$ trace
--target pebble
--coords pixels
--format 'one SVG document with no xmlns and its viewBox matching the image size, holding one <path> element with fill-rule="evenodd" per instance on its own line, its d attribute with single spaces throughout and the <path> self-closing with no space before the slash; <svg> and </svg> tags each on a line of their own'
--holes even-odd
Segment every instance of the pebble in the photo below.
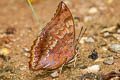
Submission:
<svg viewBox="0 0 120 80">
<path fill-rule="evenodd" d="M 113 59 L 113 55 L 109 53 L 110 54 L 102 57 L 103 58 L 108 58 Z"/>
<path fill-rule="evenodd" d="M 86 69 L 87 67 L 88 66 L 84 65 L 79 68 L 81 69 Z"/>
<path fill-rule="evenodd" d="M 0 45 L 2 45 L 10 43 L 11 41 L 9 37 L 3 37 L 1 38 L 0 39 Z"/>
<path fill-rule="evenodd" d="M 21 70 L 27 70 L 28 68 L 28 66 L 24 66 L 19 69 Z"/>
<path fill-rule="evenodd" d="M 120 34 L 113 34 L 113 37 L 119 41 L 120 41 Z"/>
<path fill-rule="evenodd" d="M 92 52 L 92 54 L 87 57 L 90 58 L 94 60 L 96 60 L 98 58 L 98 54 L 95 50 L 95 48 Z"/>
<path fill-rule="evenodd" d="M 90 43 L 94 43 L 96 41 L 91 37 L 90 37 L 86 39 L 85 42 Z"/>
<path fill-rule="evenodd" d="M 86 74 L 81 75 L 79 79 L 74 79 L 77 80 L 104 80 L 104 76 L 101 74 L 90 73 L 86 73 Z"/>
<path fill-rule="evenodd" d="M 10 28 L 7 28 L 5 33 L 8 35 L 10 34 L 14 34 L 16 30 L 15 28 L 8 27 Z"/>
<path fill-rule="evenodd" d="M 52 73 L 51 76 L 51 77 L 55 78 L 59 76 L 59 73 L 56 71 Z"/>
<path fill-rule="evenodd" d="M 98 65 L 95 65 L 91 66 L 85 69 L 85 71 L 89 72 L 87 73 L 93 72 L 91 73 L 96 73 L 100 70 L 100 66 Z"/>
<path fill-rule="evenodd" d="M 11 58 L 11 57 L 7 55 L 11 52 L 10 51 L 8 48 L 3 48 L 1 49 L 0 50 L 0 57 L 4 59 L 6 62 L 10 60 Z"/>
<path fill-rule="evenodd" d="M 103 52 L 104 51 L 107 51 L 109 49 L 105 47 L 102 47 Z"/>
<path fill-rule="evenodd" d="M 89 8 L 91 9 L 87 12 L 90 14 L 94 14 L 98 12 L 98 11 L 96 7 L 91 7 L 93 8 Z"/>
<path fill-rule="evenodd" d="M 119 30 L 118 28 L 117 33 L 120 34 L 120 29 Z"/>
<path fill-rule="evenodd" d="M 30 58 L 30 53 L 26 53 L 25 51 L 24 55 L 29 58 Z"/>
<path fill-rule="evenodd" d="M 114 1 L 112 0 L 107 0 L 108 3 L 112 3 Z"/>
<path fill-rule="evenodd" d="M 103 58 L 99 58 L 94 61 L 96 62 L 103 62 L 105 60 Z"/>
<path fill-rule="evenodd" d="M 114 64 L 114 60 L 112 59 L 110 60 L 106 60 L 102 62 L 105 64 L 111 65 Z"/>
<path fill-rule="evenodd" d="M 24 52 L 29 52 L 30 50 L 28 48 L 24 48 Z"/>
<path fill-rule="evenodd" d="M 114 59 L 116 59 L 120 58 L 120 54 L 116 54 L 114 57 Z"/>
<path fill-rule="evenodd" d="M 28 48 L 24 48 L 24 53 L 25 51 L 24 55 L 29 58 L 30 58 L 30 52 L 29 54 L 30 50 Z"/>
<path fill-rule="evenodd" d="M 116 31 L 117 26 L 111 26 L 113 27 L 109 27 L 102 29 L 104 30 L 99 31 L 102 33 L 107 32 L 112 32 L 112 33 Z"/>
<path fill-rule="evenodd" d="M 84 18 L 84 22 L 92 21 L 92 16 L 85 16 Z"/>
<path fill-rule="evenodd" d="M 84 43 L 84 41 L 88 38 L 86 37 L 82 37 L 79 42 L 82 44 Z"/>
<path fill-rule="evenodd" d="M 106 46 L 107 44 L 105 40 L 101 40 L 99 43 L 100 46 Z"/>
<path fill-rule="evenodd" d="M 104 75 L 104 80 L 120 80 L 120 73 L 117 73 L 113 71 L 111 72 L 110 72 Z M 102 80 L 103 80 L 103 79 L 102 78 Z"/>
<path fill-rule="evenodd" d="M 103 37 L 105 37 L 106 38 L 111 36 L 109 32 L 105 32 L 104 34 L 103 32 Z"/>
<path fill-rule="evenodd" d="M 99 10 L 103 11 L 107 9 L 108 8 L 104 5 L 100 5 L 102 6 L 99 6 Z"/>
<path fill-rule="evenodd" d="M 2 48 L 1 50 L 0 48 L 0 55 L 4 55 L 5 56 L 9 54 L 10 53 L 10 49 L 6 48 Z"/>
<path fill-rule="evenodd" d="M 116 53 L 120 53 L 120 44 L 112 44 L 109 48 L 109 50 L 115 52 Z"/>
<path fill-rule="evenodd" d="M 77 16 L 75 16 L 74 19 L 80 21 L 80 18 Z"/>
</svg>

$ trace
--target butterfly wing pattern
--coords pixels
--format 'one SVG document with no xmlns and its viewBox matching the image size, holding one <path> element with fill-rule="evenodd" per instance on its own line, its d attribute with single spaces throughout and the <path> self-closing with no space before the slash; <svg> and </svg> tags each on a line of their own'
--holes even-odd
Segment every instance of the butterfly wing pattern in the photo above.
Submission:
<svg viewBox="0 0 120 80">
<path fill-rule="evenodd" d="M 75 46 L 74 48 L 75 40 L 75 28 L 73 19 L 72 15 L 70 11 L 64 2 L 60 2 L 60 3 L 56 12 L 56 13 L 50 23 L 48 23 L 46 27 L 43 28 L 41 33 L 38 37 L 34 42 L 34 44 L 31 49 L 31 59 L 29 63 L 30 68 L 34 70 L 38 70 L 43 69 L 48 70 L 55 69 L 60 67 L 64 64 L 68 63 L 75 55 L 76 54 L 75 51 Z"/>
</svg>

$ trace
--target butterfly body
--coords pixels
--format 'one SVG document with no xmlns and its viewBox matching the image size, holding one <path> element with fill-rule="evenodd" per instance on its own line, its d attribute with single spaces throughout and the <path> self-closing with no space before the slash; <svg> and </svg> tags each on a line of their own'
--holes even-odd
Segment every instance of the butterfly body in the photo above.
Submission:
<svg viewBox="0 0 120 80">
<path fill-rule="evenodd" d="M 31 49 L 31 59 L 29 65 L 30 63 L 30 68 L 34 69 L 35 70 L 44 69 L 48 70 L 55 69 L 60 67 L 64 64 L 68 63 L 69 61 L 73 59 L 76 54 L 75 51 L 75 28 L 73 18 L 71 13 L 67 6 L 66 6 L 64 2 L 61 2 L 59 5 L 55 15 L 51 22 L 43 29 L 40 35 L 34 42 L 34 44 Z"/>
</svg>

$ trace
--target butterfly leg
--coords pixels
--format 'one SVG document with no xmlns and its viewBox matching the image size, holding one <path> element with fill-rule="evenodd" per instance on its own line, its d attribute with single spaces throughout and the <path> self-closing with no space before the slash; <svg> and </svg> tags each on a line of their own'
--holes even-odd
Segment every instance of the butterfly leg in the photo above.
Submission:
<svg viewBox="0 0 120 80">
<path fill-rule="evenodd" d="M 65 64 L 66 64 L 67 58 L 65 58 L 65 60 L 61 67 L 60 68 L 60 75 L 62 72 L 62 70 Z"/>
<path fill-rule="evenodd" d="M 76 65 L 77 57 L 79 53 L 79 46 L 76 50 L 76 55 L 74 57 L 75 61 L 74 62 L 74 68 Z"/>
<path fill-rule="evenodd" d="M 62 72 L 63 66 L 66 64 L 62 64 L 62 66 L 60 68 L 60 75 Z"/>
<path fill-rule="evenodd" d="M 75 52 L 76 54 L 73 59 L 68 62 L 69 63 L 73 62 L 74 60 L 74 67 L 75 67 L 78 54 L 79 54 L 79 47 L 75 49 L 77 50 Z"/>
<path fill-rule="evenodd" d="M 79 53 L 79 47 L 77 47 L 76 50 L 76 55 L 74 57 L 74 68 L 76 65 L 77 57 Z M 83 76 L 83 73 L 80 69 L 80 71 Z"/>
</svg>

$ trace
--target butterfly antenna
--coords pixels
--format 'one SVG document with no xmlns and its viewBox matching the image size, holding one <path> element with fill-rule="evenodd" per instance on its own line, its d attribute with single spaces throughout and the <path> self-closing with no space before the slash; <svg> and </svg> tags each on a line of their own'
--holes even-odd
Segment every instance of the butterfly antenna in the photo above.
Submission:
<svg viewBox="0 0 120 80">
<path fill-rule="evenodd" d="M 80 34 L 79 32 L 78 41 L 81 40 L 81 39 L 84 35 L 87 29 L 86 27 L 84 30 L 84 32 L 82 29 Z M 81 32 L 83 31 L 83 33 Z M 82 36 L 81 34 L 82 33 Z"/>
<path fill-rule="evenodd" d="M 79 40 L 81 40 L 81 39 L 84 35 L 87 29 L 86 27 L 83 31 L 83 27 L 82 27 L 78 36 L 78 37 L 76 41 L 77 41 L 76 46 L 79 44 Z"/>
<path fill-rule="evenodd" d="M 75 67 L 78 54 L 79 54 L 79 46 L 78 48 L 79 41 L 83 36 L 85 33 L 87 29 L 86 27 L 83 31 L 83 27 L 82 27 L 78 36 L 78 37 L 76 41 L 77 41 L 75 45 L 76 52 L 76 56 L 75 54 L 73 61 L 74 59 L 74 67 Z"/>
<path fill-rule="evenodd" d="M 37 15 L 34 10 L 34 8 L 33 8 L 31 3 L 30 0 L 27 0 L 27 1 L 29 5 L 32 10 L 34 16 L 38 23 L 40 27 L 41 30 L 41 26 L 40 21 Z"/>
<path fill-rule="evenodd" d="M 78 36 L 77 41 L 79 41 L 79 39 L 83 30 L 83 27 L 82 27 Z"/>
</svg>

